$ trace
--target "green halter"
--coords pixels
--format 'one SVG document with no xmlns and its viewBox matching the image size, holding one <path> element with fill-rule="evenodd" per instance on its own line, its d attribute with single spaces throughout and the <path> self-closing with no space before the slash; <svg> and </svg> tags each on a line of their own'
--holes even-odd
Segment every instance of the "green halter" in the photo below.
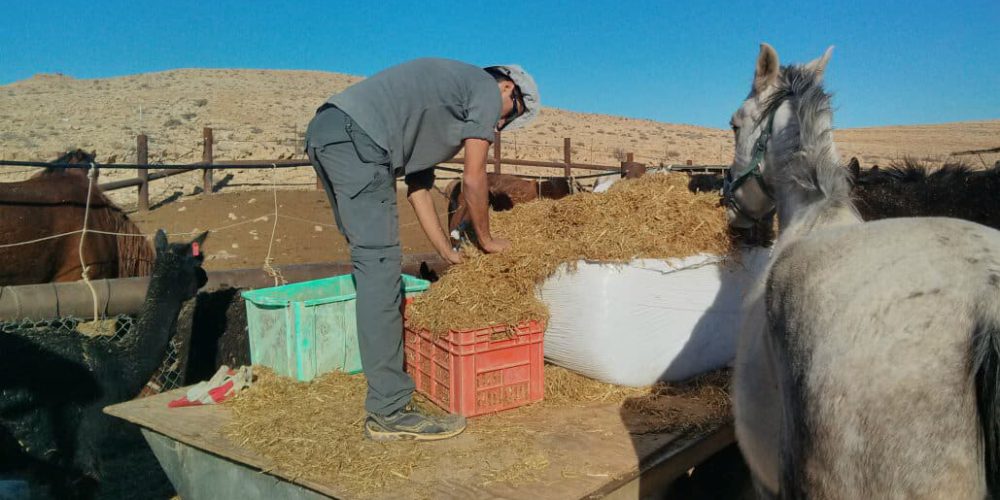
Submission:
<svg viewBox="0 0 1000 500">
<path fill-rule="evenodd" d="M 735 191 L 751 176 L 756 179 L 760 188 L 768 197 L 773 199 L 771 192 L 764 181 L 760 166 L 766 153 L 767 144 L 772 134 L 775 112 L 772 112 L 769 116 L 765 127 L 755 144 L 752 157 L 748 169 L 736 177 L 731 183 L 730 190 Z"/>
<path fill-rule="evenodd" d="M 751 177 L 757 181 L 758 186 L 765 195 L 773 201 L 774 197 L 764 180 L 760 167 L 765 157 L 767 146 L 772 134 L 775 111 L 772 111 L 768 117 L 767 123 L 755 144 L 749 167 L 733 179 L 730 179 L 731 169 L 727 173 L 723 191 L 723 203 L 731 207 L 734 211 L 751 220 L 758 222 L 772 214 L 773 209 L 759 218 L 753 217 L 746 212 L 739 204 L 735 197 L 735 192 Z"/>
</svg>

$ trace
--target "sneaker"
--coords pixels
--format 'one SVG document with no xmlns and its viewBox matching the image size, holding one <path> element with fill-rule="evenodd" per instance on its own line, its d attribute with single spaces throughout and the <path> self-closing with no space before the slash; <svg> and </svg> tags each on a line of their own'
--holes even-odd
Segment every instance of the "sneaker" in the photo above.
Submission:
<svg viewBox="0 0 1000 500">
<path fill-rule="evenodd" d="M 377 441 L 408 440 L 428 441 L 445 439 L 453 437 L 463 432 L 466 427 L 466 418 L 459 415 L 450 415 L 439 417 L 428 415 L 412 407 L 407 407 L 387 416 L 368 414 L 364 424 L 365 435 L 370 439 Z"/>
</svg>

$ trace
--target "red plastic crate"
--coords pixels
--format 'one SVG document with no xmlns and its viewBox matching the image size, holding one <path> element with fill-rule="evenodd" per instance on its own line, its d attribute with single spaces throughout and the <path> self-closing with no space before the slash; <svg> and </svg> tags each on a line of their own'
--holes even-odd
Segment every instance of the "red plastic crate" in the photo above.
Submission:
<svg viewBox="0 0 1000 500">
<path fill-rule="evenodd" d="M 405 329 L 405 349 L 406 369 L 415 382 L 416 390 L 444 409 L 468 417 L 506 410 L 542 400 L 544 395 L 543 342 L 544 327 L 537 320 L 519 324 L 512 337 L 508 335 L 506 326 L 495 326 L 472 330 L 453 331 L 435 340 L 429 331 L 411 329 L 408 324 Z M 494 335 L 506 335 L 505 339 L 491 340 Z"/>
</svg>

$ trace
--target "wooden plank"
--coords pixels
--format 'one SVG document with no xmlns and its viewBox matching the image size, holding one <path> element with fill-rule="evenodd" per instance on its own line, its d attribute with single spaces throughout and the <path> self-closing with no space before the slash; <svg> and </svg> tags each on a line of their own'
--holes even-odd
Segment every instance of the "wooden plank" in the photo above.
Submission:
<svg viewBox="0 0 1000 500">
<path fill-rule="evenodd" d="M 641 467 L 630 474 L 607 484 L 599 490 L 587 496 L 586 498 L 604 498 L 612 500 L 659 497 L 658 493 L 663 491 L 674 481 L 693 467 L 703 462 L 735 441 L 734 427 L 726 425 L 709 434 L 699 434 L 679 439 L 643 463 Z"/>
<path fill-rule="evenodd" d="M 660 464 L 683 449 L 694 447 L 718 429 L 710 429 L 698 436 L 678 436 L 666 433 L 631 435 L 622 420 L 617 405 L 598 404 L 575 407 L 539 407 L 512 416 L 511 428 L 530 433 L 534 444 L 544 451 L 550 465 L 540 472 L 540 480 L 520 484 L 484 483 L 479 475 L 490 465 L 483 459 L 501 460 L 519 457 L 509 450 L 499 450 L 491 458 L 466 453 L 476 445 L 475 419 L 470 421 L 470 431 L 452 440 L 422 444 L 432 456 L 448 456 L 449 460 L 428 460 L 428 468 L 413 476 L 405 485 L 378 493 L 380 498 L 411 498 L 418 497 L 449 498 L 573 498 L 601 496 L 623 483 L 627 484 L 655 464 Z M 220 433 L 232 416 L 225 405 L 167 409 L 166 402 L 184 393 L 181 389 L 163 394 L 108 407 L 106 412 L 190 446 L 257 469 L 329 496 L 348 499 L 350 494 L 337 485 L 305 479 L 294 479 L 290 473 L 274 466 L 269 460 L 231 442 Z M 674 470 L 684 470 L 696 464 L 686 462 L 675 464 Z"/>
</svg>

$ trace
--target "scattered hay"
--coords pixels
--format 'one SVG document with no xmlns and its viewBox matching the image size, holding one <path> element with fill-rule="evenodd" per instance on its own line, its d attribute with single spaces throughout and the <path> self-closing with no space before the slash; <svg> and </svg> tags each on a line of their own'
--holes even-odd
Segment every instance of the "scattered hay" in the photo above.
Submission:
<svg viewBox="0 0 1000 500">
<path fill-rule="evenodd" d="M 298 383 L 261 368 L 254 386 L 229 402 L 234 416 L 224 431 L 229 439 L 268 458 L 278 468 L 297 477 L 336 484 L 353 494 L 366 496 L 433 473 L 440 463 L 476 468 L 480 485 L 500 482 L 522 484 L 539 480 L 556 457 L 549 457 L 536 440 L 541 430 L 522 425 L 517 419 L 548 408 L 600 404 L 619 404 L 623 421 L 631 433 L 686 432 L 729 419 L 728 372 L 714 373 L 684 384 L 631 388 L 602 383 L 554 366 L 545 366 L 545 399 L 539 404 L 472 420 L 465 439 L 434 443 L 376 443 L 365 440 L 362 433 L 366 387 L 363 376 L 329 373 L 309 383 Z M 715 195 L 689 193 L 686 175 L 652 175 L 620 183 L 606 194 L 578 194 L 558 201 L 544 200 L 522 205 L 509 212 L 490 214 L 494 232 L 512 240 L 512 248 L 500 255 L 483 255 L 468 247 L 464 249 L 465 262 L 452 268 L 408 308 L 411 323 L 435 332 L 492 325 L 513 325 L 530 319 L 547 320 L 547 309 L 535 296 L 535 288 L 562 264 L 586 260 L 626 262 L 636 258 L 672 258 L 704 253 L 726 254 L 730 248 L 724 214 Z M 417 404 L 433 411 L 433 406 L 416 398 Z"/>
<path fill-rule="evenodd" d="M 255 366 L 256 383 L 227 403 L 234 414 L 224 431 L 228 439 L 269 459 L 274 467 L 299 478 L 335 484 L 353 494 L 366 496 L 405 484 L 412 488 L 422 487 L 410 479 L 430 476 L 438 465 L 452 463 L 479 471 L 472 479 L 483 485 L 500 482 L 515 485 L 538 481 L 554 460 L 537 442 L 537 433 L 553 431 L 526 426 L 518 419 L 549 408 L 604 403 L 620 404 L 622 418 L 632 435 L 653 432 L 685 432 L 728 420 L 728 371 L 715 372 L 683 384 L 659 385 L 649 388 L 631 388 L 602 383 L 549 364 L 545 368 L 546 396 L 542 403 L 471 420 L 466 440 L 419 444 L 411 442 L 377 443 L 365 440 L 362 433 L 366 387 L 364 376 L 328 373 L 307 384 L 276 376 L 269 369 Z M 431 410 L 430 405 L 417 397 L 417 404 Z"/>
<path fill-rule="evenodd" d="M 426 449 L 411 443 L 377 443 L 363 439 L 362 426 L 365 417 L 364 404 L 367 386 L 363 376 L 334 372 L 326 374 L 309 383 L 298 383 L 291 379 L 277 376 L 267 368 L 255 366 L 256 381 L 250 389 L 240 394 L 229 403 L 234 416 L 224 430 L 229 439 L 268 458 L 279 468 L 298 477 L 329 481 L 363 493 L 374 492 L 410 475 L 414 467 L 427 459 Z"/>
<path fill-rule="evenodd" d="M 613 403 L 621 405 L 623 421 L 632 434 L 642 434 L 656 432 L 682 433 L 694 430 L 701 430 L 728 420 L 730 416 L 729 382 L 731 377 L 729 370 L 714 371 L 684 382 L 671 384 L 661 383 L 648 387 L 637 388 L 609 384 L 588 378 L 561 367 L 547 365 L 545 372 L 545 398 L 541 404 L 552 406 L 578 405 L 582 403 Z"/>
<path fill-rule="evenodd" d="M 115 337 L 118 327 L 118 319 L 105 319 L 103 320 L 97 320 L 77 323 L 76 331 L 82 335 L 92 338 L 99 337 Z"/>
<path fill-rule="evenodd" d="M 717 194 L 690 193 L 687 188 L 688 178 L 684 174 L 646 175 L 640 179 L 618 182 L 607 194 L 582 193 L 557 200 L 541 200 L 517 206 L 511 211 L 491 214 L 491 232 L 512 240 L 512 248 L 500 254 L 485 255 L 468 246 L 463 249 L 465 261 L 452 267 L 408 308 L 412 325 L 440 334 L 450 329 L 476 328 L 494 324 L 513 325 L 530 319 L 547 320 L 547 308 L 535 297 L 535 288 L 562 264 L 586 260 L 610 262 L 627 262 L 636 258 L 663 258 L 684 257 L 700 253 L 725 254 L 730 250 L 724 211 L 719 207 Z"/>
<path fill-rule="evenodd" d="M 629 387 L 605 383 L 592 379 L 555 365 L 545 365 L 545 392 L 543 404 L 557 406 L 574 405 L 584 403 L 621 403 L 630 398 L 648 395 L 653 387 Z"/>
<path fill-rule="evenodd" d="M 621 416 L 632 434 L 641 434 L 659 432 L 684 433 L 692 431 L 700 431 L 727 421 L 731 420 L 731 406 L 729 394 L 729 384 L 732 373 L 728 370 L 717 370 L 682 383 L 670 384 L 659 384 L 653 387 L 649 393 L 637 398 L 629 398 L 623 402 Z"/>
</svg>

